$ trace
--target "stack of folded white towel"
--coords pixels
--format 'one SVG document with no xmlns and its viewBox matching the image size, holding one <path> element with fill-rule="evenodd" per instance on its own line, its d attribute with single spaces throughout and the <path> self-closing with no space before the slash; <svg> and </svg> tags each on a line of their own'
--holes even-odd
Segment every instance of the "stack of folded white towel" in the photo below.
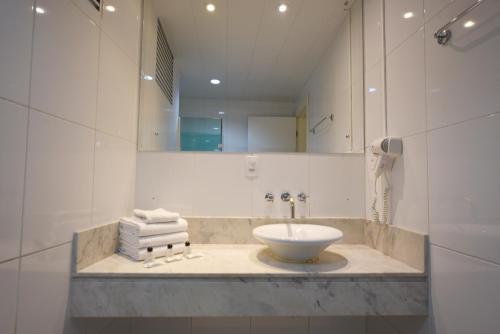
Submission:
<svg viewBox="0 0 500 334">
<path fill-rule="evenodd" d="M 120 244 L 119 251 L 137 261 L 143 260 L 146 256 L 148 246 L 153 248 L 153 256 L 158 257 L 165 256 L 167 249 L 167 245 L 172 244 L 174 253 L 179 253 L 183 251 L 185 242 L 189 240 L 187 221 L 180 217 L 178 213 L 168 211 L 163 209 L 147 210 L 143 210 L 135 209 L 133 217 L 124 217 L 120 218 L 119 231 Z"/>
</svg>

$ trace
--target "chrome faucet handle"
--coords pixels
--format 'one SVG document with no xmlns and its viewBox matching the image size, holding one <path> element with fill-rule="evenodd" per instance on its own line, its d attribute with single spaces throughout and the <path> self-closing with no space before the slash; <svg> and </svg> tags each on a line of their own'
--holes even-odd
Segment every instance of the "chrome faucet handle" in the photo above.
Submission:
<svg viewBox="0 0 500 334">
<path fill-rule="evenodd" d="M 289 202 L 291 200 L 291 196 L 289 192 L 283 192 L 281 195 L 281 200 L 285 202 Z"/>
<path fill-rule="evenodd" d="M 268 192 L 267 194 L 266 192 L 265 199 L 266 201 L 270 202 L 274 202 L 274 195 L 272 193 Z"/>
<path fill-rule="evenodd" d="M 300 192 L 297 196 L 297 199 L 301 202 L 306 202 L 307 196 L 304 192 Z"/>
</svg>

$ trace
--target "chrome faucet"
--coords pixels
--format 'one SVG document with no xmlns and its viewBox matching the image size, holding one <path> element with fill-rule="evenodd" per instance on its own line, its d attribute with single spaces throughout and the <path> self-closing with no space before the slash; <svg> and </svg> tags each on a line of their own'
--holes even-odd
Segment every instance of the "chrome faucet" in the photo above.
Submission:
<svg viewBox="0 0 500 334">
<path fill-rule="evenodd" d="M 283 192 L 281 195 L 281 197 L 282 201 L 291 203 L 290 204 L 291 215 L 291 219 L 295 219 L 295 203 L 294 199 L 290 194 L 289 192 Z"/>
</svg>

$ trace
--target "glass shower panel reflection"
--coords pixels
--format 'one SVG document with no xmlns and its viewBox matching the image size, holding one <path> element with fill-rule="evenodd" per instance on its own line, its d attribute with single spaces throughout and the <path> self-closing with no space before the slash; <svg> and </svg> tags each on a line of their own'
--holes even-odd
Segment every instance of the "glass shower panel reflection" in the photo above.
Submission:
<svg viewBox="0 0 500 334">
<path fill-rule="evenodd" d="M 181 151 L 222 151 L 222 119 L 197 117 L 181 117 L 180 128 L 181 135 L 180 137 Z"/>
</svg>

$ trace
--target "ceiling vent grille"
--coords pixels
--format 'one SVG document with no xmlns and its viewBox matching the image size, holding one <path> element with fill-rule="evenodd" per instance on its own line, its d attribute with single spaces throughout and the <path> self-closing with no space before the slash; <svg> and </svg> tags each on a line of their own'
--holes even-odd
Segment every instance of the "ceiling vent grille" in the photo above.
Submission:
<svg viewBox="0 0 500 334">
<path fill-rule="evenodd" d="M 101 5 L 101 0 L 88 0 L 91 4 L 96 10 L 100 11 Z"/>
<path fill-rule="evenodd" d="M 156 71 L 155 75 L 156 81 L 164 94 L 168 99 L 171 105 L 173 102 L 173 83 L 174 57 L 170 47 L 167 40 L 165 33 L 159 20 L 157 22 L 157 40 L 156 63 Z"/>
</svg>

